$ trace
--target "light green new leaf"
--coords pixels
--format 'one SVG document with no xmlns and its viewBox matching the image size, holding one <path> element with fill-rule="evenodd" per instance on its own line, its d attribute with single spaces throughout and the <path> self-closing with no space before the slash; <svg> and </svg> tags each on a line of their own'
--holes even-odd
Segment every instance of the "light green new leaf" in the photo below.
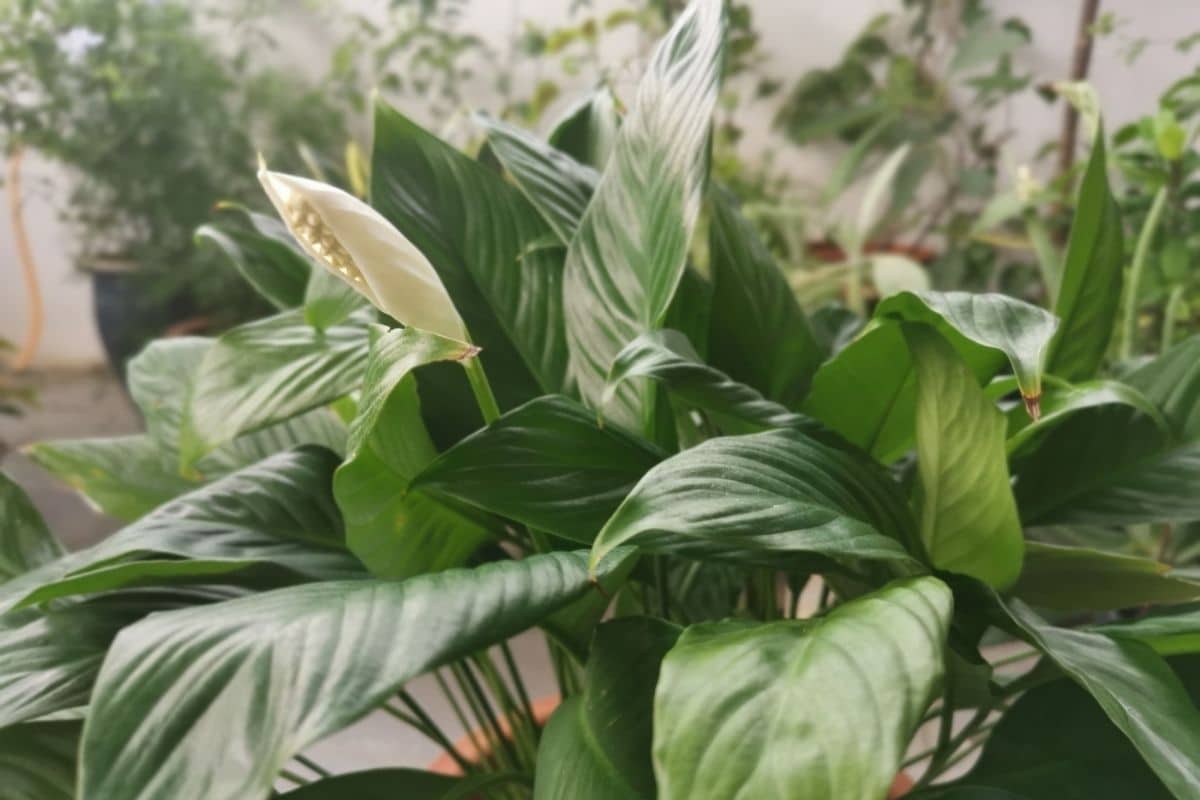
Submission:
<svg viewBox="0 0 1200 800">
<path fill-rule="evenodd" d="M 949 329 L 979 345 L 1002 352 L 1009 360 L 1022 394 L 1034 408 L 1042 393 L 1042 378 L 1048 347 L 1058 325 L 1058 320 L 1047 311 L 1019 300 L 998 294 L 979 294 L 963 292 L 904 292 L 884 299 L 876 310 L 876 316 L 929 324 L 945 335 Z"/>
<path fill-rule="evenodd" d="M 1200 583 L 1171 575 L 1169 565 L 1152 560 L 1082 548 L 1065 547 L 1029 542 L 1026 546 L 1024 566 L 1019 579 L 1011 590 L 1012 594 L 1038 607 L 1066 610 L 1111 610 L 1151 604 L 1179 603 L 1200 598 Z"/>
<path fill-rule="evenodd" d="M 474 356 L 475 347 L 408 327 L 381 333 L 373 345 L 356 417 L 351 423 L 347 458 L 334 477 L 334 493 L 345 521 L 348 546 L 371 571 L 379 577 L 400 578 L 460 565 L 489 535 L 476 521 L 446 507 L 423 492 L 409 490 L 409 481 L 438 454 L 422 421 L 414 368 L 436 361 L 457 361 Z"/>
<path fill-rule="evenodd" d="M 973 374 L 944 339 L 928 326 L 906 324 L 904 332 L 912 353 L 917 382 L 916 425 L 921 539 L 934 566 L 972 576 L 1000 588 L 1007 588 L 1020 574 L 1024 547 L 1023 534 L 1009 479 L 1005 445 L 1005 420 L 977 384 Z"/>
<path fill-rule="evenodd" d="M 69 555 L 0 586 L 0 612 L 15 605 L 41 602 L 77 593 L 91 593 L 129 586 L 188 580 L 210 582 L 235 579 L 238 572 L 247 571 L 251 579 L 273 585 L 307 579 L 347 578 L 362 574 L 361 567 L 345 550 L 340 519 L 329 487 L 337 458 L 324 450 L 305 448 L 282 453 L 182 496 L 90 548 Z"/>
<path fill-rule="evenodd" d="M 0 585 L 6 581 L 56 559 L 65 551 L 49 531 L 42 517 L 23 490 L 4 474 L 0 472 Z"/>
<path fill-rule="evenodd" d="M 560 118 L 553 124 L 548 140 L 550 145 L 570 156 L 578 162 L 599 170 L 604 168 L 614 147 L 621 121 L 616 99 L 609 87 L 604 84 L 565 110 Z"/>
<path fill-rule="evenodd" d="M 641 440 L 614 429 L 599 427 L 595 415 L 564 397 L 544 397 L 531 402 L 502 416 L 498 421 L 467 438 L 437 458 L 412 482 L 413 487 L 522 522 L 537 530 L 547 531 L 589 545 L 597 532 L 636 482 L 661 459 L 662 455 Z"/>
<path fill-rule="evenodd" d="M 895 582 L 879 591 L 841 605 L 821 619 L 761 623 L 730 621 L 689 627 L 663 662 L 654 709 L 654 765 L 661 800 L 725 800 L 729 798 L 883 798 L 893 781 L 913 733 L 941 686 L 944 652 L 952 608 L 952 593 L 938 579 L 926 577 Z"/>
<path fill-rule="evenodd" d="M 264 800 L 277 774 L 297 752 L 358 720 L 417 675 L 518 633 L 591 589 L 583 555 L 560 553 L 395 581 L 324 582 L 274 591 L 203 608 L 156 614 L 124 630 L 113 643 L 98 680 L 83 737 L 79 800 Z"/>
<path fill-rule="evenodd" d="M 481 353 L 502 408 L 509 408 L 539 394 L 567 390 L 567 355 L 562 308 L 563 250 L 532 246 L 554 236 L 550 227 L 517 189 L 492 171 L 433 136 L 382 102 L 376 103 L 374 147 L 372 162 L 372 204 L 428 258 L 448 291 Z"/>
<path fill-rule="evenodd" d="M 76 755 L 80 733 L 80 724 L 76 722 L 44 722 L 26 724 L 0 729 L 0 784 L 4 789 L 5 800 L 75 800 Z"/>
<path fill-rule="evenodd" d="M 1117 323 L 1124 267 L 1123 229 L 1119 212 L 1109 187 L 1103 129 L 1097 132 L 1078 194 L 1075 213 L 1065 257 L 1061 282 L 1054 311 L 1062 322 L 1051 347 L 1047 368 L 1052 373 L 1071 382 L 1095 377 Z"/>
<path fill-rule="evenodd" d="M 563 291 L 571 371 L 586 402 L 598 406 L 609 367 L 619 350 L 638 335 L 661 326 L 685 269 L 688 250 L 707 181 L 711 117 L 717 101 L 726 21 L 723 0 L 695 0 L 685 9 L 654 53 L 595 193 L 567 253 Z M 633 430 L 641 430 L 650 408 L 649 397 L 629 389 L 612 409 L 613 419 Z"/>
<path fill-rule="evenodd" d="M 915 537 L 910 513 L 897 485 L 868 458 L 827 445 L 796 430 L 784 429 L 751 435 L 710 439 L 659 464 L 642 478 L 597 536 L 592 552 L 593 566 L 616 547 L 624 544 L 701 559 L 716 559 L 771 566 L 812 562 L 812 556 L 914 562 L 903 545 Z"/>
<path fill-rule="evenodd" d="M 817 341 L 810 325 L 785 278 L 751 223 L 737 209 L 731 197 L 720 189 L 710 192 L 712 212 L 710 232 L 710 266 L 714 284 L 709 348 L 713 364 L 734 379 L 758 389 L 768 398 L 791 408 L 803 398 L 826 351 Z"/>
<path fill-rule="evenodd" d="M 131 523 L 164 503 L 194 488 L 196 483 L 180 475 L 178 469 L 178 458 L 145 433 L 125 436 L 62 440 L 35 443 L 25 448 L 26 454 L 40 466 L 80 493 L 94 508 L 119 520 Z"/>
<path fill-rule="evenodd" d="M 195 376 L 189 404 L 189 411 L 180 444 L 182 465 L 189 467 L 204 455 L 240 435 L 263 428 L 327 404 L 356 389 L 361 380 L 369 348 L 365 326 L 352 320 L 319 332 L 306 322 L 302 310 L 294 310 L 243 325 L 224 333 L 206 353 Z"/>
<path fill-rule="evenodd" d="M 575 234 L 599 179 L 599 173 L 531 134 L 487 115 L 477 115 L 476 119 L 485 128 L 491 149 L 525 196 L 538 210 L 563 244 L 568 244 Z"/>
<path fill-rule="evenodd" d="M 597 629 L 581 695 L 569 699 L 552 715 L 540 742 L 535 779 L 534 800 L 559 800 L 568 796 L 576 800 L 652 800 L 656 795 L 651 759 L 653 699 L 662 659 L 679 638 L 679 627 L 654 618 L 628 617 L 605 623 Z"/>
<path fill-rule="evenodd" d="M 1089 692 L 1108 717 L 1128 738 L 1149 766 L 1179 800 L 1189 800 L 1200 795 L 1200 714 L 1172 669 L 1148 646 L 1132 639 L 1116 639 L 1098 633 L 1054 627 L 1046 623 L 1018 600 L 1008 605 L 1010 616 L 1030 641 L 1073 680 Z"/>
<path fill-rule="evenodd" d="M 614 361 L 606 382 L 604 402 L 609 400 L 623 381 L 645 377 L 660 383 L 679 399 L 716 417 L 716 421 L 732 433 L 756 432 L 771 428 L 816 426 L 815 421 L 792 412 L 780 404 L 765 398 L 754 388 L 735 381 L 703 361 L 683 334 L 672 330 L 662 330 L 641 335 L 622 349 Z"/>
</svg>

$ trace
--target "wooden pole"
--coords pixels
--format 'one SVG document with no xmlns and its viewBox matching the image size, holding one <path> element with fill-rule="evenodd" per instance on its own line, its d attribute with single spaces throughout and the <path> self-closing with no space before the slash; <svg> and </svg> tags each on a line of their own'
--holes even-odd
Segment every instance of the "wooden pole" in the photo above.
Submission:
<svg viewBox="0 0 1200 800">
<path fill-rule="evenodd" d="M 13 370 L 19 372 L 29 368 L 38 349 L 44 328 L 44 304 L 36 267 L 24 220 L 20 169 L 23 153 L 22 149 L 18 148 L 10 154 L 8 161 L 8 199 L 15 244 L 25 286 L 28 303 L 28 313 L 25 338 L 12 363 Z"/>
<path fill-rule="evenodd" d="M 1099 12 L 1100 0 L 1083 0 L 1073 52 L 1070 80 L 1074 82 L 1086 80 L 1089 71 L 1094 39 L 1092 29 Z M 1058 175 L 1063 176 L 1069 173 L 1074 164 L 1079 115 L 1073 104 L 1064 101 L 1065 108 L 1059 140 L 1058 155 Z"/>
</svg>

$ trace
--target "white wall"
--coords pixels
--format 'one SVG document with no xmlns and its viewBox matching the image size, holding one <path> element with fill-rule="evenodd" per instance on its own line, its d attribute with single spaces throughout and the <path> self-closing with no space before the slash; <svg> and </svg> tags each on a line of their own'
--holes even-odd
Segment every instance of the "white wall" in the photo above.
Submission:
<svg viewBox="0 0 1200 800">
<path fill-rule="evenodd" d="M 794 76 L 807 68 L 832 63 L 847 42 L 872 15 L 898 7 L 899 0 L 756 0 L 753 5 L 770 72 L 781 77 Z M 40 366 L 72 365 L 99 361 L 100 351 L 91 314 L 88 284 L 75 273 L 70 261 L 68 233 L 58 224 L 48 198 L 32 197 L 27 203 L 26 215 L 46 295 L 46 334 L 36 363 Z M 1155 99 L 1171 80 L 1196 66 L 1200 50 L 1188 58 L 1164 44 L 1153 45 L 1132 68 L 1124 64 L 1119 54 L 1119 41 L 1101 39 L 1094 54 L 1091 79 L 1100 92 L 1110 124 L 1118 124 L 1152 110 Z M 1066 77 L 1080 4 L 1071 0 L 995 0 L 992 5 L 1000 15 L 1016 14 L 1031 22 L 1036 40 L 1023 59 L 1042 80 Z M 1106 0 L 1102 8 L 1133 20 L 1126 33 L 1166 43 L 1200 29 L 1200 3 L 1195 0 Z M 514 11 L 548 26 L 565 19 L 571 0 L 474 0 L 464 24 L 503 49 L 511 34 Z M 0 336 L 19 341 L 23 335 L 26 312 L 5 201 L 0 210 Z M 1028 161 L 1039 145 L 1056 135 L 1060 111 L 1028 96 L 1008 111 L 1020 123 L 1005 158 L 1013 166 Z M 288 48 L 302 71 L 318 71 L 326 58 L 315 56 L 330 44 L 321 25 L 291 25 Z M 827 153 L 786 151 L 788 168 L 819 180 L 832 162 Z M 759 108 L 746 118 L 747 149 L 775 148 L 777 143 L 768 133 L 769 113 Z M 56 174 L 35 159 L 27 159 L 29 178 Z M 368 11 L 386 0 L 344 0 Z M 599 8 L 621 6 L 620 0 L 596 0 Z M 590 84 L 591 75 L 578 78 L 580 87 Z"/>
</svg>

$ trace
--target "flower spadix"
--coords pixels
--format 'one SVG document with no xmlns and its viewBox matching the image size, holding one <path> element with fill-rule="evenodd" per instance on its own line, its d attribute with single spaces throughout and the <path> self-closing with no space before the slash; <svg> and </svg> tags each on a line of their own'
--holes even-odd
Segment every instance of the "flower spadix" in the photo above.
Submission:
<svg viewBox="0 0 1200 800">
<path fill-rule="evenodd" d="M 318 181 L 271 171 L 261 168 L 258 177 L 275 207 L 293 235 L 311 256 L 362 294 L 374 305 L 403 324 L 464 342 L 469 341 L 467 330 L 451 299 L 434 268 L 420 250 L 373 208 L 346 192 Z"/>
</svg>

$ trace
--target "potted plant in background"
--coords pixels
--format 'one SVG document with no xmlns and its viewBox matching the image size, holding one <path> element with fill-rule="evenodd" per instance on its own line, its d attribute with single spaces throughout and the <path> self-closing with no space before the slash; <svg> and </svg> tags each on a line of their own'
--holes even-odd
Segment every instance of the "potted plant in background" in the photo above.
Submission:
<svg viewBox="0 0 1200 800">
<path fill-rule="evenodd" d="M 113 366 L 123 372 L 125 360 L 170 326 L 190 319 L 185 328 L 216 330 L 263 313 L 268 307 L 244 291 L 222 257 L 194 246 L 191 232 L 211 215 L 218 200 L 249 200 L 257 190 L 247 176 L 256 148 L 300 170 L 304 165 L 295 148 L 302 141 L 314 152 L 340 152 L 346 138 L 345 111 L 326 101 L 324 94 L 285 73 L 248 62 L 245 50 L 263 46 L 243 25 L 241 46 L 218 45 L 201 30 L 201 12 L 175 0 L 154 3 L 107 0 L 95 3 L 8 3 L 0 13 L 0 120 L 9 154 L 25 146 L 68 168 L 73 183 L 61 211 L 75 236 L 75 262 L 92 277 L 101 336 Z"/>
<path fill-rule="evenodd" d="M 1197 520 L 1197 337 L 1141 364 L 1109 360 L 1124 278 L 1123 224 L 1108 183 L 1105 139 L 1097 135 L 1085 166 L 1053 308 L 996 294 L 900 292 L 882 299 L 860 333 L 836 348 L 812 325 L 754 227 L 707 171 L 727 20 L 722 0 L 694 0 L 656 48 L 608 156 L 588 165 L 523 130 L 483 116 L 487 160 L 471 159 L 382 102 L 376 105 L 369 204 L 322 182 L 264 170 L 260 176 L 294 241 L 255 215 L 237 245 L 244 275 L 279 311 L 216 336 L 156 341 L 130 365 L 131 392 L 149 420 L 145 435 L 35 444 L 32 456 L 129 525 L 92 549 L 64 555 L 15 485 L 1 482 L 0 782 L 22 799 L 429 797 L 642 798 L 820 797 L 879 800 L 909 771 L 919 800 L 1088 797 L 1193 798 L 1200 783 L 1200 671 L 1193 557 L 1169 547 L 1170 526 Z M 399 767 L 336 776 L 312 758 L 312 745 L 376 711 L 442 746 L 464 774 L 456 777 Z M 530 627 L 543 631 L 562 703 L 544 726 L 509 639 Z M 430 673 L 481 757 L 464 754 L 409 683 Z M 1158 558 L 1128 555 L 1127 541 L 1158 541 Z M 952 768 L 980 753 L 968 776 L 949 781 Z"/>
</svg>

